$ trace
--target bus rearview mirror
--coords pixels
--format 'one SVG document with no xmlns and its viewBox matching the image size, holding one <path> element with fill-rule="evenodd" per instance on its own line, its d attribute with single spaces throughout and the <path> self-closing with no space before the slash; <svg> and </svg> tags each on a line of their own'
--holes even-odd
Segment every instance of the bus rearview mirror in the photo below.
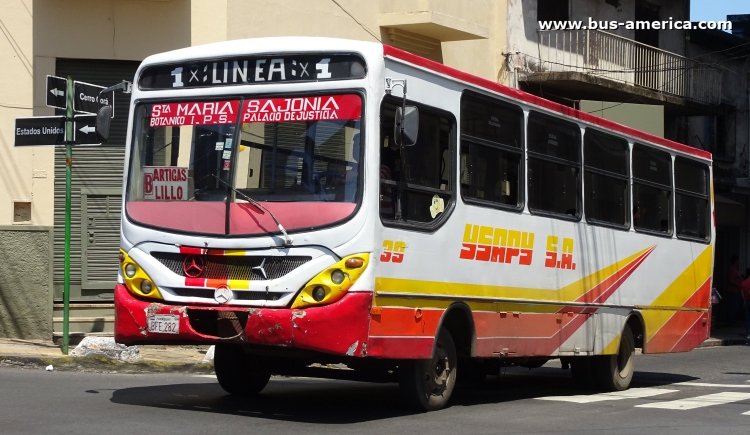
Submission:
<svg viewBox="0 0 750 435">
<path fill-rule="evenodd" d="M 107 105 L 100 108 L 97 113 L 96 126 L 96 132 L 99 137 L 103 140 L 109 139 L 111 121 L 113 110 L 112 106 Z"/>
</svg>

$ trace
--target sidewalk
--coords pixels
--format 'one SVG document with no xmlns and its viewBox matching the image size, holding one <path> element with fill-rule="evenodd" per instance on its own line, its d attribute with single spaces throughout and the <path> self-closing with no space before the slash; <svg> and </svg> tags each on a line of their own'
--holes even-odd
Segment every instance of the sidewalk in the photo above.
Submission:
<svg viewBox="0 0 750 435">
<path fill-rule="evenodd" d="M 163 345 L 127 346 L 115 344 L 113 337 L 87 337 L 79 345 L 70 344 L 68 355 L 63 354 L 61 346 L 50 341 L 25 340 L 0 338 L 0 366 L 16 366 L 47 369 L 48 370 L 82 370 L 124 373 L 154 373 L 177 372 L 208 374 L 213 374 L 212 353 L 209 346 L 171 346 Z M 92 341 L 87 344 L 88 338 Z"/>
<path fill-rule="evenodd" d="M 116 345 L 111 337 L 102 337 L 95 339 L 90 336 L 92 342 L 86 347 L 86 338 L 78 346 L 70 345 L 68 356 L 62 353 L 61 346 L 49 341 L 41 341 L 0 338 L 0 366 L 16 366 L 54 370 L 83 370 L 124 373 L 153 373 L 176 372 L 208 374 L 213 373 L 213 361 L 210 346 L 169 346 L 165 345 L 127 346 Z M 713 327 L 710 338 L 698 347 L 707 347 L 745 344 L 745 332 L 743 326 L 732 326 Z"/>
</svg>

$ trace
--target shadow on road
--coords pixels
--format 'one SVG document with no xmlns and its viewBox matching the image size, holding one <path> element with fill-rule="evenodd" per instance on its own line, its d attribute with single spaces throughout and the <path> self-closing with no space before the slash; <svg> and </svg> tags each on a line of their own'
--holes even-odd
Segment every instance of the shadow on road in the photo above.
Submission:
<svg viewBox="0 0 750 435">
<path fill-rule="evenodd" d="M 121 404 L 192 411 L 207 412 L 289 421 L 326 424 L 344 424 L 390 418 L 411 414 L 401 403 L 397 384 L 379 384 L 299 378 L 274 378 L 260 395 L 251 399 L 228 395 L 215 383 L 187 383 L 128 388 L 113 391 L 112 402 Z M 488 377 L 483 383 L 459 385 L 454 393 L 451 406 L 475 406 L 499 404 L 554 395 L 556 396 L 590 394 L 597 392 L 575 387 L 566 369 L 544 367 L 532 370 L 515 368 L 505 370 L 498 376 Z M 636 372 L 632 384 L 632 388 L 668 385 L 698 379 L 690 376 L 652 372 Z"/>
</svg>

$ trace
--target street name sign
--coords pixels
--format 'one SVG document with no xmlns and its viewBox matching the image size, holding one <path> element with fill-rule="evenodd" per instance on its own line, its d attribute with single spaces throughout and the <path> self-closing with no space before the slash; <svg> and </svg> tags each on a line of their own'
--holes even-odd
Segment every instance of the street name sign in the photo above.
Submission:
<svg viewBox="0 0 750 435">
<path fill-rule="evenodd" d="M 38 117 L 20 118 L 16 118 L 15 129 L 15 146 L 50 145 L 61 145 L 65 144 L 65 116 L 36 116 Z"/>
<path fill-rule="evenodd" d="M 38 117 L 20 118 L 16 118 L 15 131 L 15 146 L 61 145 L 65 145 L 65 116 L 36 116 Z M 84 115 L 75 115 L 74 120 L 74 136 L 72 144 L 77 145 L 100 145 L 102 141 L 96 132 L 96 115 L 88 114 Z"/>
<path fill-rule="evenodd" d="M 79 145 L 100 145 L 102 141 L 101 140 L 96 132 L 96 127 L 97 115 L 88 114 L 84 115 L 74 115 L 74 144 Z"/>
<path fill-rule="evenodd" d="M 47 106 L 62 109 L 66 109 L 66 92 L 67 84 L 65 78 L 55 76 L 47 75 L 47 83 L 46 104 Z"/>
<path fill-rule="evenodd" d="M 101 107 L 109 105 L 112 106 L 114 117 L 114 90 L 100 95 L 100 93 L 105 87 L 78 81 L 74 81 L 74 110 L 77 112 L 96 114 Z"/>
</svg>

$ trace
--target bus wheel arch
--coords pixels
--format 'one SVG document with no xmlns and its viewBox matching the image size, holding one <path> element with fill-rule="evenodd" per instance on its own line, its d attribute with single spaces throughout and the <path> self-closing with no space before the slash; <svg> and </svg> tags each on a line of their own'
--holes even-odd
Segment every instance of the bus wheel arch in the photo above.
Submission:
<svg viewBox="0 0 750 435">
<path fill-rule="evenodd" d="M 470 357 L 474 335 L 474 330 L 470 310 L 465 304 L 457 303 L 446 310 L 437 329 L 431 358 L 422 360 L 406 360 L 399 363 L 399 383 L 402 394 L 406 402 L 413 408 L 419 411 L 431 411 L 444 408 L 449 402 L 457 381 L 459 358 L 465 358 Z"/>
<path fill-rule="evenodd" d="M 620 391 L 628 389 L 634 373 L 634 364 L 635 350 L 638 346 L 639 340 L 642 347 L 643 328 L 642 319 L 636 315 L 632 315 L 628 319 L 621 333 L 617 349 L 617 353 L 610 355 L 602 355 L 593 357 L 591 361 L 591 365 L 593 377 L 596 384 L 599 389 L 607 391 Z"/>
</svg>

